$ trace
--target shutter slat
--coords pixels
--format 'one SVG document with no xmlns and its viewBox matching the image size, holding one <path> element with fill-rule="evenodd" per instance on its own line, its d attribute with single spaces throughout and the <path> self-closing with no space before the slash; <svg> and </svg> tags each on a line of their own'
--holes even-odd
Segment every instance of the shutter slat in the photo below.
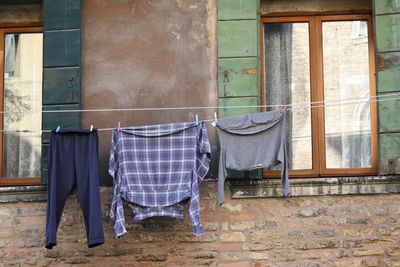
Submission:
<svg viewBox="0 0 400 267">
<path fill-rule="evenodd" d="M 81 58 L 81 53 L 80 49 L 81 45 L 80 36 L 80 30 L 75 30 L 71 31 L 59 31 L 45 32 L 44 37 L 44 52 L 45 54 L 43 63 L 44 67 L 59 67 L 80 66 Z"/>
<path fill-rule="evenodd" d="M 248 58 L 244 59 L 240 58 L 233 58 L 229 59 L 218 59 L 218 81 L 219 97 L 246 96 L 258 96 L 258 92 L 257 81 L 259 73 L 258 72 L 258 63 L 257 58 Z"/>
<path fill-rule="evenodd" d="M 45 31 L 51 30 L 70 29 L 79 29 L 81 26 L 81 0 L 47 0 L 43 2 L 44 26 Z"/>
<path fill-rule="evenodd" d="M 74 68 L 66 69 L 44 69 L 43 100 L 43 105 L 64 104 L 80 104 L 80 85 L 81 87 L 80 78 L 80 70 L 79 66 Z"/>
<path fill-rule="evenodd" d="M 258 54 L 257 48 L 258 44 L 257 30 L 257 20 L 248 20 L 244 21 L 218 21 L 218 57 L 248 57 L 252 56 L 256 57 Z"/>
</svg>

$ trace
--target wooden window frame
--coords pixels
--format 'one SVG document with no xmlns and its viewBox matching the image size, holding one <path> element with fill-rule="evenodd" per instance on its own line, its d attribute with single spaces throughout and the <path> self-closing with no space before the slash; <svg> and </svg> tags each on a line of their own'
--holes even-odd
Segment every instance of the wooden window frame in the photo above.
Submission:
<svg viewBox="0 0 400 267">
<path fill-rule="evenodd" d="M 5 50 L 5 39 L 4 41 L 5 34 L 12 33 L 43 33 L 42 23 L 32 23 L 30 24 L 4 24 L 0 25 L 0 96 L 0 110 L 4 112 L 4 72 Z M 4 146 L 3 142 L 3 131 L 0 131 L 0 186 L 19 186 L 38 185 L 42 182 L 40 177 L 32 177 L 10 178 L 4 178 L 3 159 L 4 154 L 3 150 Z M 0 130 L 4 130 L 4 114 L 1 114 L 0 119 Z"/>
<path fill-rule="evenodd" d="M 353 14 L 339 15 L 313 14 L 301 16 L 300 15 L 277 17 L 273 16 L 263 17 L 260 19 L 261 65 L 262 74 L 261 83 L 262 105 L 266 105 L 265 79 L 264 44 L 264 24 L 270 23 L 301 22 L 308 23 L 309 27 L 310 82 L 310 99 L 312 102 L 323 101 L 324 97 L 324 88 L 322 38 L 322 22 L 329 21 L 338 21 L 367 20 L 368 24 L 368 46 L 370 86 L 370 97 L 376 96 L 375 67 L 375 54 L 373 34 L 372 19 L 371 14 Z M 378 149 L 377 102 L 370 102 L 371 130 L 371 160 L 372 166 L 368 168 L 326 168 L 325 131 L 325 125 L 324 108 L 311 108 L 311 130 L 312 152 L 312 169 L 294 170 L 289 170 L 289 174 L 290 178 L 352 176 L 375 175 L 378 173 Z M 273 170 L 263 169 L 263 178 L 273 178 L 280 177 L 281 174 L 279 170 Z"/>
</svg>

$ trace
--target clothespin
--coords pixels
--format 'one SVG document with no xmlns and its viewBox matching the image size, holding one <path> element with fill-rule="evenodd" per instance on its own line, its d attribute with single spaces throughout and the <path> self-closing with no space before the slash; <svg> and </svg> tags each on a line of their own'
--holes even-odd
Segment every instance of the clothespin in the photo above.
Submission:
<svg viewBox="0 0 400 267">
<path fill-rule="evenodd" d="M 58 125 L 56 129 L 56 132 L 59 132 L 61 128 L 60 129 L 60 125 Z"/>
<path fill-rule="evenodd" d="M 94 131 L 93 130 L 93 125 L 90 125 L 90 132 Z"/>
<path fill-rule="evenodd" d="M 195 115 L 195 124 L 198 125 L 199 121 L 199 117 L 197 113 Z"/>
<path fill-rule="evenodd" d="M 282 106 L 279 106 L 279 109 L 282 114 L 284 110 Z"/>
<path fill-rule="evenodd" d="M 120 121 L 118 121 L 117 126 L 117 130 L 118 132 L 121 131 L 121 125 Z"/>
<path fill-rule="evenodd" d="M 214 112 L 214 121 L 212 122 L 212 126 L 215 127 L 216 127 L 217 123 L 217 114 L 218 113 Z"/>
</svg>

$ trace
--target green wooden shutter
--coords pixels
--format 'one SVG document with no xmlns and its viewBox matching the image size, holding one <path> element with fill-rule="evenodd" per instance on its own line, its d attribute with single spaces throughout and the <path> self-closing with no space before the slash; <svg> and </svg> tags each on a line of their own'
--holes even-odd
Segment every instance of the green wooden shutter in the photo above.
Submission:
<svg viewBox="0 0 400 267">
<path fill-rule="evenodd" d="M 393 0 L 374 0 L 375 42 L 376 47 L 377 69 L 377 92 L 379 96 L 383 96 L 389 93 L 400 92 L 400 38 L 400 8 L 399 1 Z M 388 172 L 388 160 L 392 158 L 400 156 L 400 121 L 399 117 L 400 111 L 400 105 L 399 101 L 388 101 L 386 102 L 379 102 L 379 141 L 380 160 L 379 171 L 383 174 Z"/>
<path fill-rule="evenodd" d="M 259 17 L 259 0 L 218 0 L 218 86 L 219 106 L 255 106 L 260 104 L 260 72 Z M 250 107 L 252 108 L 228 109 L 219 109 L 219 117 L 223 117 L 253 113 L 259 111 L 259 108 Z M 261 172 L 258 170 L 250 172 L 246 172 L 228 171 L 228 177 L 233 178 L 239 178 L 246 177 L 257 178 L 261 177 Z"/>
<path fill-rule="evenodd" d="M 44 24 L 43 82 L 43 110 L 55 110 L 80 109 L 81 105 L 81 8 L 81 0 L 44 0 L 43 4 Z M 54 129 L 59 125 L 64 129 L 75 129 L 80 128 L 80 113 L 43 113 L 42 120 L 42 129 Z M 42 183 L 47 183 L 47 157 L 49 142 L 49 134 L 45 132 L 42 136 Z"/>
</svg>

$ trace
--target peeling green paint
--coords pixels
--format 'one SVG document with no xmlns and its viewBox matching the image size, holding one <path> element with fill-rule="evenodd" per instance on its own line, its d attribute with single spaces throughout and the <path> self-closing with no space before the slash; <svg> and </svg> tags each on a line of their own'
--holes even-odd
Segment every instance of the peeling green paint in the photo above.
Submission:
<svg viewBox="0 0 400 267">
<path fill-rule="evenodd" d="M 243 96 L 257 96 L 258 94 L 257 80 L 259 74 L 257 69 L 258 65 L 257 58 L 233 58 L 229 59 L 218 59 L 218 83 L 219 95 L 220 97 Z"/>
<path fill-rule="evenodd" d="M 400 14 L 391 15 L 375 16 L 375 21 L 376 45 L 378 52 L 383 52 L 396 51 L 400 50 Z"/>
<path fill-rule="evenodd" d="M 220 98 L 219 101 L 219 106 L 256 106 L 258 103 L 258 97 L 241 97 L 239 98 Z M 219 117 L 224 117 L 241 115 L 255 113 L 259 110 L 258 109 L 254 107 L 249 107 L 245 108 L 225 108 L 219 109 Z"/>
<path fill-rule="evenodd" d="M 379 54 L 377 57 L 377 70 L 378 68 L 377 77 L 377 89 L 379 93 L 400 91 L 400 53 L 398 52 L 396 53 L 391 53 Z"/>
<path fill-rule="evenodd" d="M 247 20 L 245 21 L 218 21 L 218 57 L 249 57 L 258 55 L 257 50 L 258 45 L 257 30 L 257 20 Z"/>
<path fill-rule="evenodd" d="M 244 19 L 257 19 L 258 14 L 257 11 L 258 0 L 218 0 L 218 19 L 221 20 Z"/>
<path fill-rule="evenodd" d="M 376 15 L 392 13 L 400 12 L 400 0 L 375 0 L 375 13 Z"/>
<path fill-rule="evenodd" d="M 379 169 L 381 174 L 383 174 L 388 173 L 388 160 L 393 158 L 400 157 L 400 133 L 393 133 L 391 134 L 380 134 L 380 167 Z"/>
<path fill-rule="evenodd" d="M 390 101 L 385 101 L 379 102 L 379 129 L 381 133 L 390 132 L 400 132 L 400 101 L 398 100 L 392 100 Z M 385 99 L 385 97 L 381 97 L 380 99 Z M 393 96 L 389 97 L 393 99 Z M 400 147 L 396 148 L 400 150 Z"/>
</svg>

